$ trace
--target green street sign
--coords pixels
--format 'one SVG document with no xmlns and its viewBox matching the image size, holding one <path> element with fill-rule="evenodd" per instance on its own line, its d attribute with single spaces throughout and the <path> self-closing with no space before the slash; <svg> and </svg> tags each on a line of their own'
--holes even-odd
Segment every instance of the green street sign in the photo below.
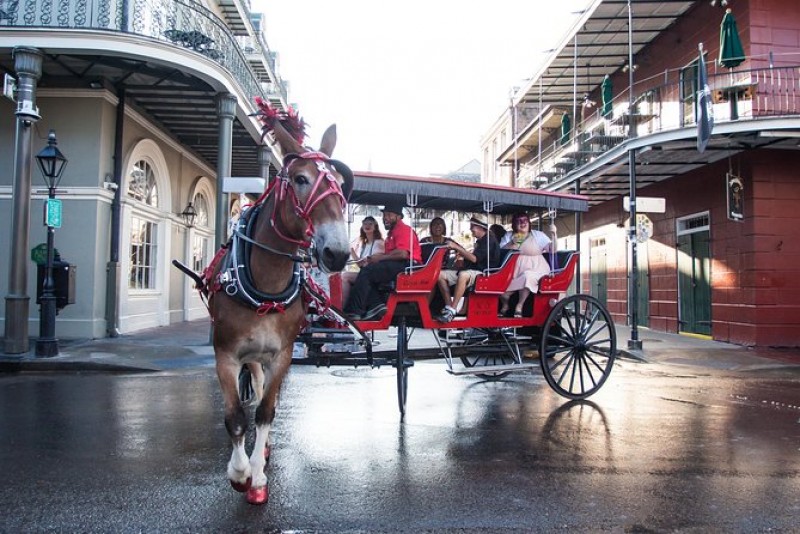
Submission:
<svg viewBox="0 0 800 534">
<path fill-rule="evenodd" d="M 58 199 L 47 199 L 44 208 L 44 223 L 46 226 L 50 226 L 54 228 L 61 228 L 62 224 L 62 202 Z"/>
</svg>

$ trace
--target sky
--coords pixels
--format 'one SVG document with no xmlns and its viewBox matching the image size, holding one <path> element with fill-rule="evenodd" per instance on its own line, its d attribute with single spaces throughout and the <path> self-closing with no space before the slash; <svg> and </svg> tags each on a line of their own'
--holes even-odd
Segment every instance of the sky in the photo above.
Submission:
<svg viewBox="0 0 800 534">
<path fill-rule="evenodd" d="M 307 123 L 307 144 L 317 149 L 323 130 L 335 122 L 339 141 L 333 155 L 357 171 L 425 176 L 446 174 L 481 156 L 480 139 L 509 107 L 513 87 L 524 86 L 548 56 L 545 51 L 558 45 L 579 15 L 573 13 L 587 6 L 588 0 L 503 0 L 481 1 L 455 0 L 406 0 L 400 3 L 377 0 L 314 0 L 296 1 L 252 0 L 252 11 L 264 13 L 264 33 L 269 48 L 278 54 L 278 73 L 289 85 L 289 97 Z"/>
</svg>

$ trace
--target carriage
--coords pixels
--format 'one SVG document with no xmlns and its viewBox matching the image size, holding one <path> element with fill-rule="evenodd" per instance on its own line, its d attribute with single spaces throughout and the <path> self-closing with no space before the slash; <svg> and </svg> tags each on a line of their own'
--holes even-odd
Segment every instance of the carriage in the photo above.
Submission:
<svg viewBox="0 0 800 534">
<path fill-rule="evenodd" d="M 340 275 L 330 276 L 331 307 L 324 315 L 311 308 L 308 324 L 298 338 L 306 347 L 306 361 L 322 366 L 341 365 L 394 366 L 397 376 L 397 397 L 401 417 L 405 415 L 408 390 L 409 370 L 418 358 L 443 357 L 450 375 L 473 375 L 495 381 L 513 372 L 528 372 L 540 366 L 548 385 L 559 394 L 570 399 L 584 399 L 598 391 L 608 377 L 616 356 L 616 331 L 610 315 L 601 302 L 589 295 L 572 291 L 579 255 L 578 251 L 563 250 L 546 254 L 552 271 L 540 280 L 538 293 L 532 294 L 524 304 L 522 317 L 499 317 L 499 300 L 511 281 L 519 254 L 509 250 L 498 267 L 485 269 L 465 296 L 461 312 L 451 322 L 441 323 L 434 316 L 440 307 L 436 285 L 447 248 L 438 247 L 423 264 L 411 264 L 391 283 L 380 288 L 385 294 L 387 311 L 380 319 L 349 321 L 341 311 Z M 355 178 L 349 204 L 377 206 L 402 200 L 413 215 L 431 211 L 504 216 L 520 211 L 534 214 L 534 220 L 551 220 L 556 214 L 587 211 L 587 198 L 580 196 L 440 179 L 435 180 L 400 176 L 357 173 Z M 414 332 L 421 329 L 434 331 L 434 350 L 409 348 L 409 341 Z M 373 346 L 374 333 L 396 328 L 396 347 Z"/>
<path fill-rule="evenodd" d="M 586 211 L 588 201 L 583 197 L 454 182 L 354 174 L 344 163 L 331 157 L 338 138 L 334 124 L 324 132 L 318 151 L 304 146 L 304 121 L 291 109 L 284 112 L 256 98 L 259 119 L 283 158 L 282 168 L 252 207 L 242 213 L 229 239 L 201 274 L 174 260 L 173 264 L 195 281 L 195 286 L 208 304 L 217 373 L 225 406 L 225 426 L 233 446 L 226 470 L 230 485 L 252 504 L 266 504 L 269 493 L 265 469 L 271 455 L 270 434 L 281 384 L 292 362 L 293 348 L 299 339 L 308 347 L 308 359 L 324 365 L 393 365 L 397 371 L 397 393 L 401 415 L 405 415 L 409 369 L 415 356 L 407 344 L 413 329 L 437 329 L 440 349 L 452 374 L 474 373 L 487 378 L 499 378 L 510 372 L 530 370 L 529 349 L 537 349 L 546 380 L 559 393 L 574 400 L 589 396 L 603 385 L 613 365 L 616 349 L 615 330 L 608 312 L 595 298 L 579 293 L 567 296 L 577 262 L 577 253 L 563 252 L 552 255 L 552 272 L 539 282 L 539 290 L 520 317 L 498 317 L 498 302 L 513 273 L 516 257 L 510 254 L 500 268 L 479 274 L 473 292 L 467 298 L 466 315 L 444 325 L 433 317 L 429 304 L 445 250 L 435 251 L 425 265 L 410 264 L 387 289 L 387 313 L 376 321 L 348 321 L 341 312 L 341 292 L 335 291 L 338 273 L 344 269 L 350 253 L 345 218 L 348 203 L 381 204 L 402 195 L 409 206 L 503 215 L 517 210 Z M 397 345 L 394 351 L 375 352 L 368 333 L 397 327 Z M 309 274 L 308 264 L 314 264 L 322 275 L 332 274 L 333 290 L 325 293 Z M 246 407 L 254 405 L 255 439 L 248 454 L 246 438 L 251 421 Z M 243 400 L 245 385 L 252 387 L 253 397 Z M 243 382 L 241 372 L 246 367 L 253 375 Z M 463 366 L 453 366 L 458 357 Z"/>
</svg>

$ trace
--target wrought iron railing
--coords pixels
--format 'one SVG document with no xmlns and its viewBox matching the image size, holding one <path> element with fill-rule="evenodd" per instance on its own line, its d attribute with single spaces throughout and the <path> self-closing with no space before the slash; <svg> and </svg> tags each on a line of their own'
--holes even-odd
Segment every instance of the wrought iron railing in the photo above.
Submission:
<svg viewBox="0 0 800 534">
<path fill-rule="evenodd" d="M 133 34 L 168 42 L 206 56 L 227 70 L 248 97 L 251 106 L 255 96 L 267 96 L 237 40 L 222 20 L 198 2 L 190 0 L 0 0 L 0 32 L 5 27 L 49 28 L 54 29 L 82 29 Z M 274 80 L 279 91 L 285 87 L 278 80 Z"/>
<path fill-rule="evenodd" d="M 607 117 L 601 116 L 599 110 L 586 117 L 563 139 L 558 134 L 531 160 L 521 165 L 518 182 L 536 188 L 541 188 L 564 177 L 630 138 L 628 91 L 624 91 L 612 101 L 613 112 Z M 715 123 L 752 120 L 766 117 L 800 115 L 800 66 L 753 69 L 717 73 L 708 75 L 708 83 L 711 90 Z M 697 89 L 693 78 L 640 90 L 634 97 L 633 115 L 636 123 L 636 135 L 640 136 L 676 129 L 695 124 L 694 107 Z"/>
</svg>

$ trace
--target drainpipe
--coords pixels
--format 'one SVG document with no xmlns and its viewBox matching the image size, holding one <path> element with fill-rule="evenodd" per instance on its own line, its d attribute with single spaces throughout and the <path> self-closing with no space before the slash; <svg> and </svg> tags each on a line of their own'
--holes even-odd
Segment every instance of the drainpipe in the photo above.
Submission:
<svg viewBox="0 0 800 534">
<path fill-rule="evenodd" d="M 124 88 L 119 88 L 117 93 L 118 101 L 116 116 L 113 163 L 114 198 L 112 202 L 111 215 L 110 257 L 107 267 L 106 302 L 106 332 L 109 337 L 119 337 L 119 298 L 121 278 L 119 256 L 120 250 L 121 216 L 121 210 L 123 162 L 123 136 L 126 92 Z"/>
</svg>

